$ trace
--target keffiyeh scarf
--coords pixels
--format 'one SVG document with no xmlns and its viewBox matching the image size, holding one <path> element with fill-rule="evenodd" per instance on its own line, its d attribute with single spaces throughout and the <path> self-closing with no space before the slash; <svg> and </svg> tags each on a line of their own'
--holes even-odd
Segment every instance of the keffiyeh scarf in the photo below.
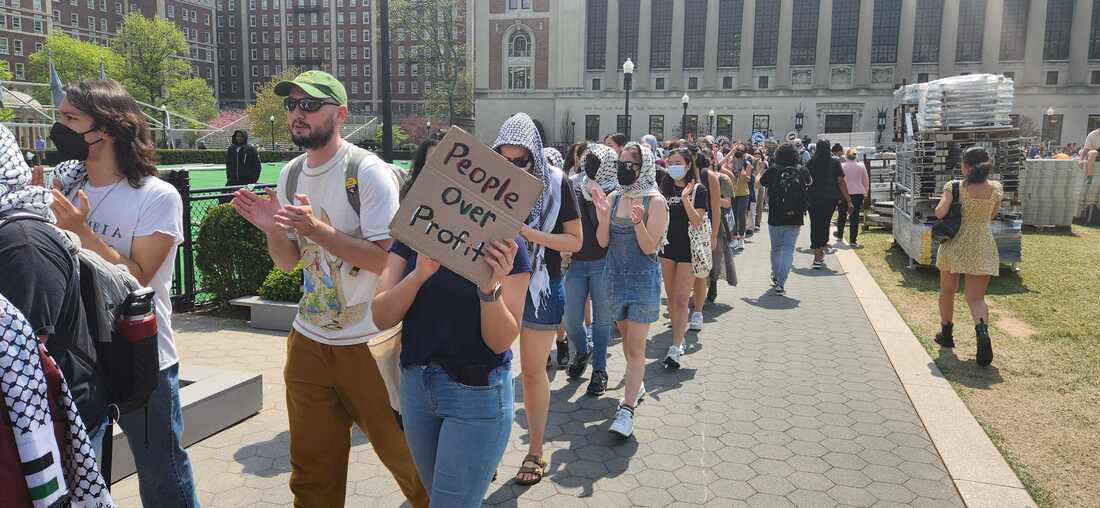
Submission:
<svg viewBox="0 0 1100 508">
<path fill-rule="evenodd" d="M 32 174 L 17 143 L 13 134 L 4 126 L 0 125 L 0 213 L 15 210 L 52 218 L 49 207 L 53 200 L 52 192 L 43 187 L 30 185 Z"/>
<path fill-rule="evenodd" d="M 552 147 L 543 147 L 543 153 L 548 163 L 553 167 L 562 168 L 564 164 L 564 159 L 561 153 L 556 149 Z"/>
<path fill-rule="evenodd" d="M 56 401 L 60 418 L 65 422 L 65 437 L 64 456 L 60 453 L 54 430 L 54 419 L 48 401 L 48 387 L 42 362 L 52 362 L 41 347 L 30 326 L 21 313 L 0 294 L 0 384 L 30 497 L 34 508 L 49 508 L 67 506 L 82 508 L 113 507 L 114 503 L 96 465 L 95 453 L 68 387 L 62 378 L 60 398 Z"/>
<path fill-rule="evenodd" d="M 590 144 L 581 157 L 582 165 L 586 163 L 588 155 L 592 154 L 600 160 L 600 166 L 597 171 L 595 180 L 590 179 L 582 168 L 580 174 L 581 178 L 581 190 L 585 200 L 592 201 L 590 187 L 594 181 L 607 196 L 618 188 L 617 162 L 618 158 L 614 150 L 602 144 Z"/>
<path fill-rule="evenodd" d="M 84 161 L 74 160 L 69 160 L 59 164 L 54 168 L 52 178 L 56 181 L 60 181 L 60 192 L 71 199 L 75 197 L 75 193 L 85 185 L 88 179 L 88 173 Z"/>
<path fill-rule="evenodd" d="M 640 198 L 648 196 L 661 196 L 656 184 L 656 168 L 655 157 L 648 145 L 631 142 L 624 147 L 624 151 L 633 147 L 639 150 L 642 155 L 642 165 L 638 179 L 633 184 L 620 188 L 624 195 L 631 198 Z"/>
<path fill-rule="evenodd" d="M 505 121 L 493 146 L 494 151 L 503 145 L 513 145 L 526 148 L 533 160 L 533 168 L 528 171 L 542 182 L 544 188 L 527 220 L 528 227 L 550 234 L 555 227 L 561 204 L 561 190 L 564 174 L 560 168 L 552 167 L 547 163 L 543 150 L 541 138 L 531 118 L 526 113 L 518 113 Z M 529 292 L 537 317 L 543 297 L 550 297 L 550 281 L 545 255 L 545 246 L 534 244 L 528 246 L 531 257 L 532 275 L 529 287 Z"/>
</svg>

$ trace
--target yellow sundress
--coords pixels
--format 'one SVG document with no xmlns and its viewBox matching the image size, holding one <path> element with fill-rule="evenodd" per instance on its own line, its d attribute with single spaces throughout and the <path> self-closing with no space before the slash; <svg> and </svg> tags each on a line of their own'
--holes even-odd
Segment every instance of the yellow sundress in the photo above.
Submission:
<svg viewBox="0 0 1100 508">
<path fill-rule="evenodd" d="M 962 206 L 962 218 L 960 230 L 953 239 L 940 243 L 937 254 L 936 265 L 942 271 L 973 275 L 998 275 L 1000 262 L 998 250 L 992 231 L 990 218 L 995 206 L 1002 200 L 1003 188 L 999 181 L 990 181 L 993 190 L 989 198 L 985 199 L 974 198 L 969 196 L 964 182 L 960 187 L 959 195 Z M 948 182 L 944 188 L 944 193 L 950 193 L 952 184 Z"/>
</svg>

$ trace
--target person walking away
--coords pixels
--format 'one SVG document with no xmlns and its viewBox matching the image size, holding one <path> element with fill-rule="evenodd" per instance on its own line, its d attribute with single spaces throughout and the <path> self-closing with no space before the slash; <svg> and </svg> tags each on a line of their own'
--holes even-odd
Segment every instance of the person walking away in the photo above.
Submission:
<svg viewBox="0 0 1100 508">
<path fill-rule="evenodd" d="M 270 199 L 261 199 L 246 188 L 236 191 L 234 203 L 243 217 L 265 233 L 270 257 L 281 270 L 290 271 L 300 262 L 303 268 L 303 294 L 287 343 L 287 361 L 284 371 L 290 438 L 290 487 L 296 506 L 344 506 L 352 422 L 360 428 L 413 507 L 428 507 L 428 495 L 422 485 L 402 431 L 391 409 L 388 392 L 367 343 L 382 333 L 373 320 L 371 305 L 380 273 L 386 265 L 391 244 L 389 225 L 398 207 L 398 180 L 388 165 L 377 156 L 346 142 L 338 134 L 348 115 L 345 87 L 329 73 L 313 70 L 276 84 L 274 94 L 283 97 L 292 140 L 306 150 L 283 168 L 276 191 L 267 190 Z M 353 173 L 358 196 L 348 195 L 347 173 Z"/>
<path fill-rule="evenodd" d="M 869 194 L 870 185 L 868 172 L 864 164 L 855 160 L 858 154 L 855 149 L 850 148 L 845 151 L 842 167 L 845 176 L 844 180 L 851 203 L 851 210 L 838 209 L 837 231 L 835 236 L 842 241 L 846 220 L 850 223 L 849 240 L 850 247 L 859 248 L 858 237 L 861 214 L 866 198 Z"/>
<path fill-rule="evenodd" d="M 542 141 L 530 117 L 524 113 L 518 113 L 505 121 L 492 148 L 518 167 L 528 172 L 543 183 L 543 191 L 529 217 L 520 232 L 526 242 L 531 260 L 531 281 L 524 307 L 522 328 L 520 335 L 521 363 L 525 410 L 528 416 L 530 437 L 529 450 L 515 481 L 521 485 L 531 485 L 539 482 L 546 471 L 547 464 L 543 458 L 543 441 L 549 409 L 550 386 L 545 366 L 558 326 L 562 323 L 565 301 L 560 252 L 576 252 L 582 245 L 580 215 L 571 183 L 560 170 L 547 164 L 542 149 Z"/>
<path fill-rule="evenodd" d="M 712 145 L 704 138 L 698 148 L 692 151 L 700 179 L 700 183 L 705 187 L 708 194 L 707 209 L 707 216 L 711 225 L 710 245 L 712 251 L 717 241 L 721 214 L 720 197 L 721 193 L 717 167 L 712 172 L 711 159 L 713 155 Z M 693 283 L 692 310 L 689 322 L 689 329 L 693 331 L 701 331 L 704 323 L 704 317 L 702 311 L 707 301 L 711 301 L 709 294 L 709 285 L 710 273 L 702 277 L 697 277 Z M 713 263 L 711 272 L 715 271 Z"/>
<path fill-rule="evenodd" d="M 811 248 L 814 254 L 813 269 L 825 268 L 824 260 L 832 218 L 838 202 L 842 197 L 846 208 L 851 209 L 851 201 L 847 193 L 847 188 L 840 162 L 832 157 L 828 140 L 820 140 L 817 144 L 814 155 L 808 165 L 812 181 L 809 188 L 810 200 L 809 210 L 810 218 Z"/>
<path fill-rule="evenodd" d="M 90 334 L 80 291 L 79 267 L 73 256 L 73 244 L 63 231 L 46 221 L 53 218 L 49 210 L 54 198 L 50 191 L 32 182 L 32 173 L 22 157 L 14 135 L 0 124 L 0 153 L 15 155 L 0 160 L 0 221 L 7 222 L 0 229 L 0 274 L 0 291 L 26 318 L 36 336 L 55 360 L 66 380 L 79 413 L 91 434 L 99 434 L 107 416 L 107 392 L 99 368 L 96 346 Z M 39 220 L 20 220 L 21 216 Z"/>
<path fill-rule="evenodd" d="M 991 365 L 993 354 L 988 327 L 988 307 L 985 301 L 985 294 L 991 277 L 999 274 L 999 254 L 990 223 L 996 217 L 1003 194 L 1003 188 L 1000 182 L 987 180 L 993 168 L 990 156 L 983 147 L 971 147 L 964 152 L 962 159 L 963 182 L 950 182 L 945 185 L 942 197 L 935 210 L 936 217 L 940 219 L 946 217 L 954 201 L 953 188 L 958 185 L 958 198 L 962 208 L 961 228 L 953 238 L 940 243 L 937 253 L 936 263 L 940 273 L 939 307 L 942 329 L 933 340 L 944 348 L 954 348 L 953 323 L 954 301 L 961 274 L 966 276 L 965 296 L 975 325 L 977 347 L 976 360 L 979 366 Z"/>
<path fill-rule="evenodd" d="M 599 244 L 597 234 L 599 222 L 592 191 L 593 186 L 599 187 L 604 194 L 609 194 L 618 189 L 618 159 L 613 149 L 601 144 L 591 144 L 583 155 L 582 171 L 571 178 L 575 194 L 580 196 L 579 204 L 582 229 L 582 248 L 571 256 L 571 263 L 565 275 L 565 305 L 564 322 L 567 336 L 576 352 L 568 370 L 569 379 L 581 378 L 590 359 L 593 371 L 586 393 L 591 396 L 602 396 L 607 388 L 607 353 L 611 332 L 611 321 L 608 290 L 609 279 L 605 274 L 607 246 Z M 584 327 L 585 310 L 587 301 L 595 301 L 596 305 L 592 306 L 592 323 L 590 334 Z"/>
<path fill-rule="evenodd" d="M 688 232 L 689 226 L 700 226 L 706 218 L 706 209 L 709 198 L 705 186 L 699 184 L 699 174 L 689 149 L 677 148 L 668 155 L 668 175 L 659 185 L 659 189 L 669 208 L 667 243 L 661 248 L 659 256 L 673 334 L 673 341 L 664 360 L 664 366 L 673 369 L 679 369 L 681 357 L 684 353 L 683 344 L 688 325 L 689 313 L 688 301 L 695 279 L 692 263 L 691 243 Z"/>
<path fill-rule="evenodd" d="M 233 133 L 231 145 L 227 148 L 225 161 L 227 181 L 225 186 L 236 186 L 253 184 L 258 181 L 261 170 L 261 164 L 255 147 L 248 143 L 247 131 L 237 130 Z"/>
<path fill-rule="evenodd" d="M 734 198 L 732 204 L 732 209 L 734 220 L 734 227 L 731 232 L 732 246 L 736 251 L 742 251 L 745 247 L 744 241 L 747 224 L 747 218 L 750 195 L 749 188 L 751 165 L 747 158 L 744 146 L 739 144 L 734 149 L 733 157 L 725 159 L 728 163 L 726 169 L 734 185 Z"/>
<path fill-rule="evenodd" d="M 769 200 L 769 210 L 768 219 L 770 242 L 771 277 L 774 291 L 779 295 L 785 294 L 785 289 L 793 259 L 795 247 L 808 205 L 808 187 L 813 179 L 810 174 L 800 163 L 797 149 L 789 143 L 783 143 L 775 152 L 773 164 L 761 177 L 761 185 L 768 190 L 766 194 Z"/>
<path fill-rule="evenodd" d="M 372 317 L 379 330 L 402 324 L 401 377 L 401 411 L 408 445 L 419 475 L 429 493 L 430 507 L 480 507 L 510 438 L 514 399 L 511 369 L 511 345 L 518 336 L 531 269 L 525 242 L 518 238 L 495 243 L 487 249 L 485 259 L 493 274 L 484 289 L 397 241 L 393 243 L 372 304 Z M 403 196 L 419 176 L 423 163 L 438 141 L 430 138 L 420 145 L 412 173 L 403 191 Z"/>
<path fill-rule="evenodd" d="M 63 162 L 54 168 L 52 212 L 58 227 L 76 234 L 83 248 L 93 250 L 111 264 L 124 265 L 142 286 L 154 289 L 155 312 L 158 326 L 159 382 L 145 406 L 120 416 L 119 420 L 133 452 L 143 504 L 154 506 L 198 506 L 190 461 L 182 445 L 184 425 L 179 396 L 179 361 L 171 326 L 172 310 L 169 289 L 173 278 L 175 253 L 183 238 L 182 199 L 173 186 L 157 177 L 156 154 L 151 134 L 139 106 L 119 83 L 111 81 L 83 81 L 66 87 L 65 98 L 58 107 L 58 120 L 51 129 L 51 138 Z"/>
<path fill-rule="evenodd" d="M 663 245 L 669 218 L 666 202 L 656 187 L 656 167 L 652 151 L 645 146 L 630 142 L 623 150 L 624 160 L 619 161 L 617 171 L 618 188 L 609 198 L 599 185 L 589 185 L 599 222 L 597 234 L 599 244 L 608 248 L 606 271 L 609 288 L 609 304 L 611 316 L 623 332 L 623 347 L 627 365 L 624 397 L 608 430 L 625 438 L 633 435 L 634 415 L 644 396 L 645 346 L 651 324 L 658 320 L 660 308 L 660 265 L 655 254 Z M 685 312 L 687 284 L 683 288 Z M 692 277 L 689 262 L 686 277 Z"/>
</svg>

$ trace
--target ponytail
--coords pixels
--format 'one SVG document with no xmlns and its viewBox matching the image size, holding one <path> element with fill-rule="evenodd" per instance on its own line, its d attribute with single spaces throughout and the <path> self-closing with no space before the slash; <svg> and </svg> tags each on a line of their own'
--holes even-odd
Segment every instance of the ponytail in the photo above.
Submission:
<svg viewBox="0 0 1100 508">
<path fill-rule="evenodd" d="M 964 153 L 962 159 L 964 164 L 970 167 L 969 173 L 966 177 L 966 183 L 981 183 L 986 181 L 993 168 L 991 159 L 987 151 L 983 147 L 976 146 L 967 149 Z"/>
</svg>

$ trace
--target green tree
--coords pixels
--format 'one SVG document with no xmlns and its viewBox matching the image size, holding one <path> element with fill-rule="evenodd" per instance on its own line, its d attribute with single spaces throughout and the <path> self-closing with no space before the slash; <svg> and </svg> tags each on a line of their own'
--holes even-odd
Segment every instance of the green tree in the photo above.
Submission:
<svg viewBox="0 0 1100 508">
<path fill-rule="evenodd" d="M 0 60 L 0 80 L 9 81 L 11 80 L 13 76 L 9 69 L 7 61 Z M 9 108 L 0 108 L 0 121 L 10 121 L 14 119 L 14 111 Z"/>
<path fill-rule="evenodd" d="M 286 118 L 286 112 L 283 106 L 283 98 L 275 95 L 274 86 L 280 81 L 293 79 L 300 71 L 294 67 L 288 67 L 280 74 L 272 76 L 271 80 L 259 88 L 255 102 L 247 107 L 245 112 L 250 118 L 250 138 L 255 140 L 257 145 L 268 146 L 272 137 L 272 123 L 269 118 L 274 117 L 274 136 L 276 140 L 289 142 L 290 134 Z"/>
<path fill-rule="evenodd" d="M 395 148 L 399 147 L 408 141 L 408 135 L 404 129 L 397 125 L 393 125 L 391 128 L 393 143 Z M 375 123 L 373 134 L 373 139 L 381 144 L 382 140 L 383 130 L 381 119 Z"/>
<path fill-rule="evenodd" d="M 432 86 L 424 93 L 430 104 L 436 104 L 433 109 L 441 109 L 445 105 L 447 109 L 429 112 L 434 116 L 445 116 L 451 124 L 455 124 L 457 117 L 467 115 L 472 109 L 472 93 L 467 93 L 468 84 L 463 86 L 466 52 L 463 16 L 461 12 L 466 2 L 454 0 L 395 0 L 390 3 L 391 28 L 398 42 L 411 42 L 412 46 L 405 60 L 418 64 L 424 78 L 432 81 Z M 467 84 L 471 80 L 464 78 Z"/>
<path fill-rule="evenodd" d="M 119 79 L 122 66 L 122 59 L 111 48 L 80 40 L 70 36 L 56 29 L 50 33 L 41 49 L 31 54 L 28 59 L 27 77 L 30 82 L 50 83 L 48 62 L 51 51 L 54 63 L 63 84 L 73 83 L 86 80 L 98 79 L 100 74 L 100 62 L 103 62 L 108 77 Z M 51 104 L 50 90 L 46 88 L 35 87 L 32 95 L 43 104 Z"/>
<path fill-rule="evenodd" d="M 169 103 L 170 92 L 177 83 L 190 77 L 192 69 L 190 63 L 180 58 L 188 54 L 189 48 L 184 35 L 174 23 L 157 18 L 147 18 L 137 12 L 131 12 L 124 20 L 121 28 L 111 42 L 115 52 L 122 57 L 120 79 L 135 98 L 154 106 L 161 106 Z"/>
<path fill-rule="evenodd" d="M 172 111 L 207 123 L 218 115 L 217 103 L 212 90 L 205 79 L 195 77 L 178 81 L 170 87 L 167 99 L 167 107 Z"/>
</svg>

